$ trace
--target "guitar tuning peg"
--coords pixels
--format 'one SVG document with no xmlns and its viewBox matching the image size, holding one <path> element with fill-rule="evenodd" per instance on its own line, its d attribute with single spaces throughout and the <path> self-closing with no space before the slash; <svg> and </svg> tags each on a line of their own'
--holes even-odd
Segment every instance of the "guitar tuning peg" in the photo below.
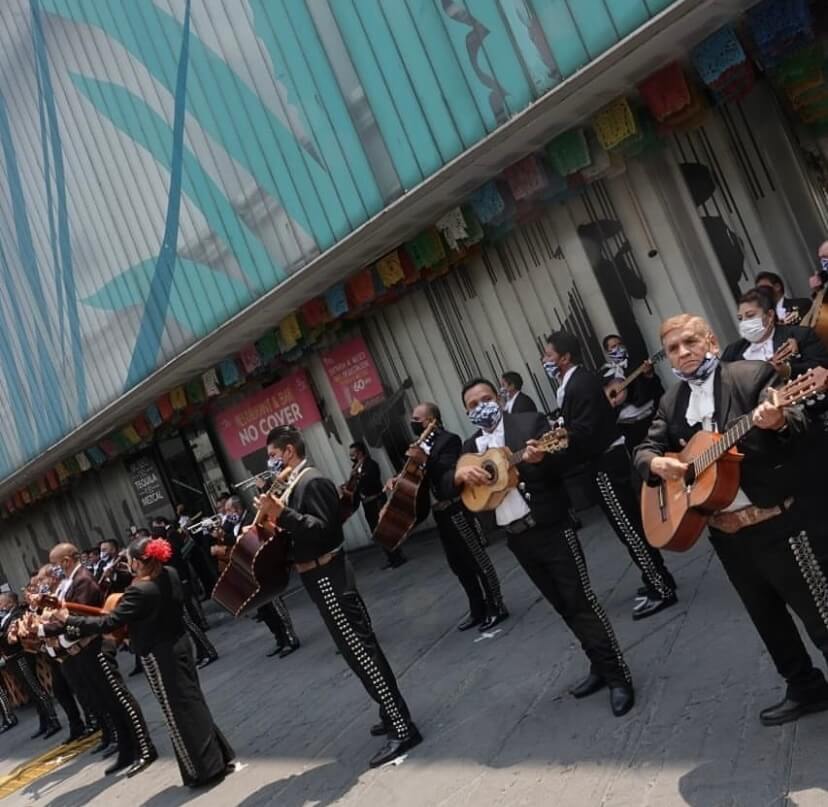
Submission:
<svg viewBox="0 0 828 807">
<path fill-rule="evenodd" d="M 526 485 L 525 482 L 521 482 L 518 484 L 518 488 L 521 493 L 524 493 L 526 489 Z"/>
</svg>

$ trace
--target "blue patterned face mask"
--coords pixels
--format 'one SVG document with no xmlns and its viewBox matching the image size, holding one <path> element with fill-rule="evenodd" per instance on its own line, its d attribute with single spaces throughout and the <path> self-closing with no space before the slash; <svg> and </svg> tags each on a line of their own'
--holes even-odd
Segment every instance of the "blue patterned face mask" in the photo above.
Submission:
<svg viewBox="0 0 828 807">
<path fill-rule="evenodd" d="M 273 474 L 277 474 L 281 470 L 283 466 L 283 460 L 280 456 L 275 458 L 272 457 L 267 460 L 267 467 L 269 471 Z"/>
<path fill-rule="evenodd" d="M 556 362 L 550 359 L 545 359 L 543 362 L 544 369 L 548 378 L 552 380 L 558 380 L 561 375 L 559 368 Z"/>
<path fill-rule="evenodd" d="M 676 377 L 683 381 L 690 382 L 701 382 L 705 380 L 715 371 L 719 364 L 719 357 L 711 353 L 707 353 L 704 359 L 692 373 L 684 373 L 680 370 L 673 368 L 673 372 Z"/>
<path fill-rule="evenodd" d="M 502 414 L 502 410 L 500 404 L 495 401 L 486 401 L 480 403 L 468 413 L 469 420 L 476 426 L 488 432 L 493 431 L 501 420 Z"/>
<path fill-rule="evenodd" d="M 625 362 L 628 358 L 628 352 L 626 348 L 622 346 L 617 346 L 608 351 L 607 355 L 611 362 L 620 364 Z"/>
</svg>

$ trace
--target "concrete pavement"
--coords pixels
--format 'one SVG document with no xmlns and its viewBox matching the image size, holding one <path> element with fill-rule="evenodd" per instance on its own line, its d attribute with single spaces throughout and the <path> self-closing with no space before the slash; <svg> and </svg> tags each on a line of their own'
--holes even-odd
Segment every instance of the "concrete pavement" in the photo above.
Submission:
<svg viewBox="0 0 828 807">
<path fill-rule="evenodd" d="M 301 807 L 321 804 L 393 807 L 477 805 L 515 807 L 519 805 L 697 807 L 828 806 L 828 714 L 809 717 L 792 726 L 761 728 L 757 712 L 782 697 L 782 687 L 760 642 L 706 542 L 687 554 L 666 558 L 679 583 L 679 605 L 639 624 L 629 618 L 632 596 L 640 582 L 625 552 L 596 511 L 589 511 L 582 534 L 594 586 L 615 627 L 635 679 L 638 703 L 628 717 L 613 718 L 605 691 L 577 703 L 567 692 L 587 671 L 587 661 L 558 616 L 538 594 L 499 538 L 490 548 L 512 616 L 490 638 L 454 630 L 464 611 L 464 599 L 434 536 L 415 536 L 408 545 L 409 563 L 397 571 L 379 571 L 380 554 L 371 550 L 354 557 L 358 579 L 381 641 L 426 741 L 399 764 L 370 772 L 366 763 L 381 742 L 367 735 L 377 711 L 335 650 L 312 604 L 301 589 L 287 600 L 304 646 L 284 661 L 264 658 L 272 643 L 264 626 L 211 611 L 212 638 L 223 657 L 201 675 L 214 716 L 246 766 L 212 791 L 195 793 L 182 788 L 160 712 L 143 679 L 127 679 L 144 707 L 162 758 L 145 773 L 131 780 L 102 778 L 104 764 L 86 755 L 5 800 L 6 804 L 46 807 L 125 804 L 161 807 L 178 804 Z M 43 751 L 42 743 L 27 740 L 35 718 L 28 710 L 20 727 L 0 737 L 0 774 Z"/>
</svg>

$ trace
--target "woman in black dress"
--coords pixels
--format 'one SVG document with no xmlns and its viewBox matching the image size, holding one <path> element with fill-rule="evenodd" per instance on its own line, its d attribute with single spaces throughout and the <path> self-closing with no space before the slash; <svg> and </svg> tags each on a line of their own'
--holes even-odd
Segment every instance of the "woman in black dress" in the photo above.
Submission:
<svg viewBox="0 0 828 807">
<path fill-rule="evenodd" d="M 138 538 L 130 544 L 128 552 L 131 569 L 135 576 L 114 611 L 103 616 L 87 617 L 66 615 L 64 631 L 71 638 L 111 632 L 124 625 L 128 626 L 130 643 L 134 652 L 140 657 L 150 686 L 162 709 L 168 728 L 184 784 L 195 787 L 216 783 L 233 769 L 234 752 L 214 722 L 200 687 L 191 645 L 183 620 L 184 594 L 180 580 L 174 569 L 164 565 L 172 556 L 172 548 L 165 539 Z"/>
</svg>

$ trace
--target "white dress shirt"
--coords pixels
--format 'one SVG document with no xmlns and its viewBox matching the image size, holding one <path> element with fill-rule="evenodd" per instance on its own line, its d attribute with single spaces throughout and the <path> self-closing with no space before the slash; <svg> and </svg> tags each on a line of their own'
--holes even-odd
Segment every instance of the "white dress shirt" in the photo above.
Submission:
<svg viewBox="0 0 828 807">
<path fill-rule="evenodd" d="M 743 359 L 748 360 L 769 361 L 772 357 L 775 351 L 773 343 L 773 338 L 775 329 L 772 329 L 770 335 L 765 339 L 760 342 L 754 343 L 750 343 L 743 353 Z"/>
<path fill-rule="evenodd" d="M 505 403 L 503 408 L 506 413 L 511 413 L 515 402 L 517 397 L 520 395 L 520 391 L 517 391 L 514 395 L 510 397 L 508 401 Z"/>
<path fill-rule="evenodd" d="M 568 369 L 563 376 L 556 392 L 557 406 L 562 408 L 565 397 L 565 390 L 569 380 L 579 365 L 575 365 Z"/>
<path fill-rule="evenodd" d="M 517 489 L 511 489 L 496 510 L 495 513 L 497 526 L 506 526 L 522 518 L 530 513 L 530 508 L 521 494 Z M 488 433 L 483 431 L 476 441 L 478 452 L 484 452 L 490 448 L 501 448 L 506 447 L 504 421 L 502 417 L 494 432 Z"/>
<path fill-rule="evenodd" d="M 58 599 L 63 599 L 71 586 L 75 575 L 82 566 L 79 562 L 70 574 L 61 581 L 56 589 L 55 594 Z"/>
</svg>

